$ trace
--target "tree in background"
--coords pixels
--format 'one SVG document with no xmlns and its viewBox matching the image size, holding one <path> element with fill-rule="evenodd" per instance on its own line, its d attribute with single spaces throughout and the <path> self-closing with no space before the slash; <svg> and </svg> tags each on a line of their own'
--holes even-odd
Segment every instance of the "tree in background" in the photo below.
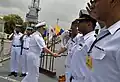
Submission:
<svg viewBox="0 0 120 82">
<path fill-rule="evenodd" d="M 10 14 L 8 15 L 3 17 L 3 18 L 5 22 L 5 28 L 4 29 L 5 33 L 9 34 L 13 33 L 14 29 L 16 24 L 21 25 L 22 25 L 21 30 L 24 31 L 23 24 L 23 20 L 19 15 L 15 14 Z"/>
</svg>

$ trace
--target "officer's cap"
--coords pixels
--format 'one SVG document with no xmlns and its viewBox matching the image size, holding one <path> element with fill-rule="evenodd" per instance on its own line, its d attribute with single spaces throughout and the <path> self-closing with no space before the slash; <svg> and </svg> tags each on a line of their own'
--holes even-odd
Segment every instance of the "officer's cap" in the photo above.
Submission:
<svg viewBox="0 0 120 82">
<path fill-rule="evenodd" d="M 17 24 L 14 26 L 18 27 L 22 27 L 22 25 Z"/>
<path fill-rule="evenodd" d="M 31 27 L 27 27 L 26 30 L 33 30 L 33 28 Z"/>
<path fill-rule="evenodd" d="M 45 28 L 46 24 L 46 22 L 41 22 L 39 23 L 34 27 L 38 28 L 42 28 L 40 27 Z"/>
<path fill-rule="evenodd" d="M 92 21 L 93 21 L 93 19 L 89 14 L 87 10 L 81 9 L 83 10 L 80 10 L 79 16 L 79 20 L 86 20 L 84 19 L 88 20 L 88 19 Z M 94 18 L 94 20 L 95 20 L 95 19 Z"/>
<path fill-rule="evenodd" d="M 88 12 L 87 11 L 87 10 L 82 9 L 81 11 L 80 9 L 79 18 L 74 21 L 77 21 L 79 23 L 83 21 L 91 21 L 94 25 L 95 27 L 96 25 L 96 20 L 90 16 Z"/>
<path fill-rule="evenodd" d="M 79 18 L 80 18 L 84 15 L 88 15 L 90 14 L 86 11 L 88 10 L 81 9 L 83 10 L 80 10 L 79 14 Z"/>
</svg>

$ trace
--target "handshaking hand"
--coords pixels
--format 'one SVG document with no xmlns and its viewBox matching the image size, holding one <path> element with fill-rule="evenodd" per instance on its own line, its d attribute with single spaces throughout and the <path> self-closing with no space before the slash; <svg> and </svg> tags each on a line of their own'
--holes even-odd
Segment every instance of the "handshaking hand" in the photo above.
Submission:
<svg viewBox="0 0 120 82">
<path fill-rule="evenodd" d="M 61 56 L 57 53 L 53 53 L 53 56 L 55 57 L 59 57 Z"/>
</svg>

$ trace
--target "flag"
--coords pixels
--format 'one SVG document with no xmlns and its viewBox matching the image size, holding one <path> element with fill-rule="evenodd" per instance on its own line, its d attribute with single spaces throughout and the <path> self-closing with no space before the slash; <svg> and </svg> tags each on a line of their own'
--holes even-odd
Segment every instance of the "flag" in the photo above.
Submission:
<svg viewBox="0 0 120 82">
<path fill-rule="evenodd" d="M 60 35 L 65 31 L 61 28 L 59 34 Z"/>
<path fill-rule="evenodd" d="M 51 32 L 48 30 L 51 30 L 52 27 L 48 25 L 47 24 L 45 28 L 47 29 L 44 31 L 43 38 L 44 36 L 44 40 L 47 40 L 48 33 L 50 36 Z"/>
<path fill-rule="evenodd" d="M 55 29 L 51 26 L 50 25 L 48 29 L 49 37 L 49 42 L 52 38 L 56 33 L 55 34 Z"/>
<path fill-rule="evenodd" d="M 57 25 L 55 27 L 55 32 L 57 36 L 60 32 L 61 28 Z"/>
<path fill-rule="evenodd" d="M 48 32 L 49 31 L 45 30 L 43 36 L 44 40 L 47 40 L 47 36 Z"/>
</svg>

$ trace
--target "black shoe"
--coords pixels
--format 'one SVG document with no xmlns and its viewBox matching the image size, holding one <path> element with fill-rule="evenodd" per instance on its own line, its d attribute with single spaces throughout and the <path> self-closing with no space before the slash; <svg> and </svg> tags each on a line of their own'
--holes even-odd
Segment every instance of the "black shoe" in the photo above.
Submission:
<svg viewBox="0 0 120 82">
<path fill-rule="evenodd" d="M 18 74 L 17 73 L 16 71 L 14 74 L 14 75 L 16 78 Z"/>
<path fill-rule="evenodd" d="M 15 72 L 11 72 L 8 76 L 11 76 L 15 74 Z"/>
<path fill-rule="evenodd" d="M 24 73 L 23 73 L 19 76 L 22 77 L 24 77 L 28 74 Z"/>
</svg>

